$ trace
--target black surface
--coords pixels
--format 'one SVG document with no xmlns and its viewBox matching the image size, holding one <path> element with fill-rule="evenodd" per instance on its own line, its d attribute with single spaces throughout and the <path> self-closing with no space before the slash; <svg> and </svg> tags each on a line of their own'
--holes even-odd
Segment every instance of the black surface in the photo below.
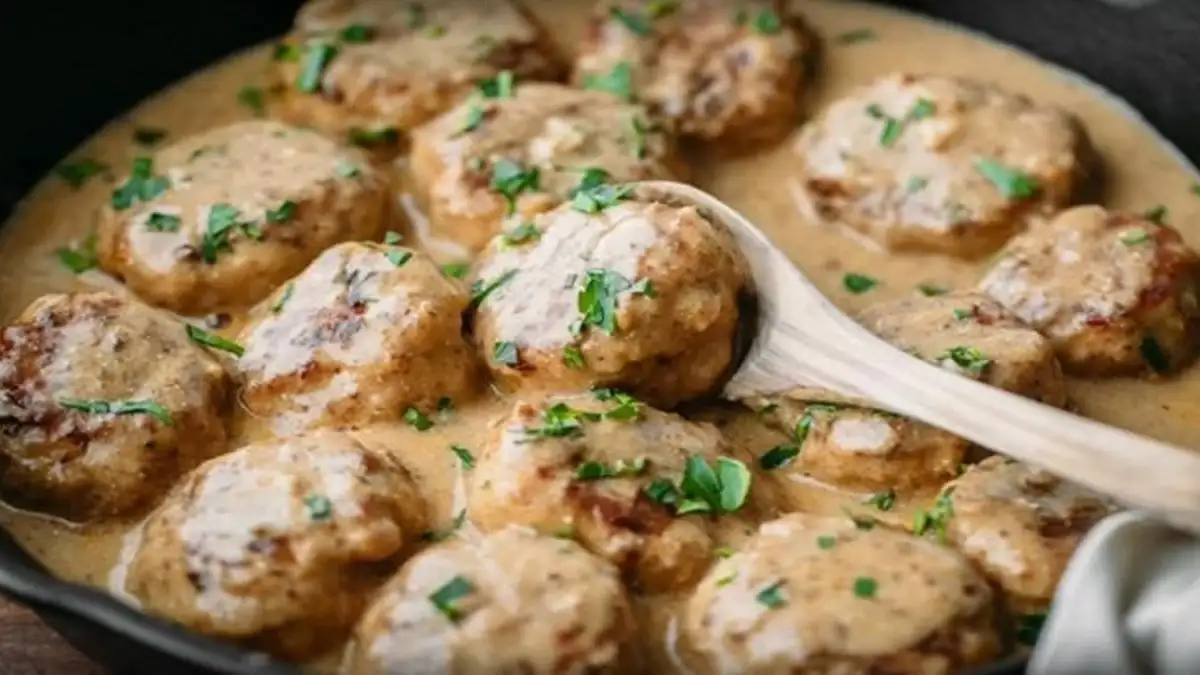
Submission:
<svg viewBox="0 0 1200 675">
<path fill-rule="evenodd" d="M 154 91 L 236 49 L 284 31 L 297 2 L 293 0 L 206 0 L 77 2 L 13 1 L 0 3 L 0 63 L 5 95 L 0 108 L 0 220 L 38 177 L 99 126 Z M 993 35 L 1088 76 L 1131 102 L 1144 116 L 1196 162 L 1200 158 L 1200 1 L 1162 0 L 1147 8 L 1125 11 L 1094 0 L 915 0 L 903 3 Z M 125 673 L 287 673 L 295 671 L 179 631 L 122 606 L 101 593 L 56 581 L 0 532 L 0 591 L 30 606 L 85 652 Z M 998 674 L 1021 672 L 1019 658 L 981 671 Z"/>
</svg>

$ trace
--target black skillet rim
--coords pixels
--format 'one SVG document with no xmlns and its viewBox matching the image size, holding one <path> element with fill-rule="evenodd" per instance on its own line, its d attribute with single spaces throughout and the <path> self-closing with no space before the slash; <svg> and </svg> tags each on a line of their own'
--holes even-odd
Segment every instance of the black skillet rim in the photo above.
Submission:
<svg viewBox="0 0 1200 675">
<path fill-rule="evenodd" d="M 6 75 L 8 90 L 37 105 L 8 105 L 0 109 L 0 128 L 21 136 L 0 143 L 0 221 L 7 217 L 17 202 L 58 160 L 101 125 L 156 90 L 240 48 L 284 31 L 298 2 L 294 0 L 178 0 L 172 4 L 133 0 L 123 3 L 71 3 L 69 15 L 53 3 L 13 3 L 0 10 L 0 63 L 23 64 L 35 53 L 43 68 L 12 68 Z M 897 0 L 892 2 L 993 36 L 1085 76 L 1126 100 L 1194 162 L 1200 161 L 1200 84 L 1200 52 L 1194 49 L 1194 36 L 1200 33 L 1200 3 L 1164 0 L 1138 10 L 1117 9 L 1097 0 L 973 0 Z M 32 608 L 53 627 L 99 661 L 128 671 L 165 672 L 296 673 L 294 668 L 185 631 L 137 612 L 102 592 L 57 580 L 2 532 L 0 536 L 0 592 Z M 973 673 L 996 675 L 1022 672 L 1027 659 L 1017 655 L 984 666 Z M 45 70 L 66 77 L 46 79 Z M 47 39 L 60 46 L 47 50 Z M 93 82 L 106 83 L 99 92 Z"/>
</svg>

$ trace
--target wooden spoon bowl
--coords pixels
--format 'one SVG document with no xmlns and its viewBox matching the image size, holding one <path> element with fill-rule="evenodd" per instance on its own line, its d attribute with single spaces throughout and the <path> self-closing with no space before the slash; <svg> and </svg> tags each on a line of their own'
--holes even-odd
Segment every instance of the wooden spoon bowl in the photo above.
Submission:
<svg viewBox="0 0 1200 675">
<path fill-rule="evenodd" d="M 870 333 L 831 304 L 776 246 L 746 218 L 710 194 L 689 185 L 666 181 L 639 182 L 639 189 L 673 202 L 693 204 L 732 232 L 750 265 L 758 297 L 756 334 L 742 361 L 722 392 L 726 398 L 739 400 L 801 387 L 823 388 L 866 405 L 909 416 L 948 431 L 998 453 L 1034 465 L 1108 495 L 1126 505 L 1155 513 L 1177 526 L 1200 535 L 1200 454 L 1059 410 L 958 375 L 907 354 Z"/>
</svg>

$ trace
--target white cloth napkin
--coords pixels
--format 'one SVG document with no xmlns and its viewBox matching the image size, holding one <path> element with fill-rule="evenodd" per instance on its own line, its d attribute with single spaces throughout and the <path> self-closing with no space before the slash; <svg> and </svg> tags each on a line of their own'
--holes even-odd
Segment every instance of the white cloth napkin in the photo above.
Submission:
<svg viewBox="0 0 1200 675">
<path fill-rule="evenodd" d="M 1029 667 L 1029 675 L 1059 675 L 1064 673 L 1115 674 L 1194 675 L 1200 673 L 1200 541 L 1140 513 L 1128 512 L 1108 517 L 1086 537 L 1065 572 Z"/>
</svg>

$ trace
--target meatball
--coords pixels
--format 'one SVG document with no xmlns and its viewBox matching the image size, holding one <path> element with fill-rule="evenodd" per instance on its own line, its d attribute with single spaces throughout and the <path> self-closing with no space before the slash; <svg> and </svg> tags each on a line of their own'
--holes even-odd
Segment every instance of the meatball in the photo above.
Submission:
<svg viewBox="0 0 1200 675">
<path fill-rule="evenodd" d="M 100 219 L 98 247 L 100 265 L 148 302 L 189 316 L 248 308 L 299 271 L 326 248 L 341 241 L 375 238 L 384 231 L 392 211 L 386 180 L 366 164 L 363 155 L 312 132 L 263 120 L 231 125 L 186 138 L 150 157 L 136 159 L 130 176 L 114 192 Z"/>
<path fill-rule="evenodd" d="M 494 92 L 493 98 L 474 98 L 414 132 L 411 170 L 417 191 L 426 202 L 434 231 L 474 250 L 482 249 L 498 231 L 510 204 L 510 175 L 530 175 L 530 185 L 511 200 L 512 209 L 524 216 L 544 211 L 568 199 L 589 173 L 600 169 L 606 177 L 619 182 L 680 177 L 685 173 L 673 138 L 651 122 L 643 107 L 622 101 L 601 92 L 583 91 L 556 84 L 525 83 Z M 510 229 L 521 224 L 519 214 L 510 220 Z M 522 230 L 508 236 L 520 239 Z"/>
<path fill-rule="evenodd" d="M 726 518 L 745 504 L 749 476 L 729 476 L 729 502 L 711 503 L 712 495 L 694 495 L 689 476 L 740 473 L 744 466 L 727 456 L 722 435 L 713 427 L 647 408 L 627 395 L 606 392 L 553 399 L 537 405 L 519 401 L 508 418 L 501 421 L 470 474 L 468 517 L 487 532 L 512 524 L 531 526 L 542 532 L 572 536 L 590 550 L 617 565 L 633 583 L 653 591 L 671 590 L 692 584 L 706 570 L 713 554 L 712 520 L 703 514 Z"/>
<path fill-rule="evenodd" d="M 981 569 L 1006 595 L 1013 610 L 1018 613 L 1044 612 L 1048 607 L 1068 561 L 1088 530 L 1115 509 L 1115 505 L 1105 497 L 1041 470 L 995 455 L 972 467 L 961 477 L 949 484 L 943 493 L 949 504 L 943 523 L 949 541 Z"/>
<path fill-rule="evenodd" d="M 442 398 L 458 399 L 471 394 L 481 373 L 470 347 L 462 335 L 462 314 L 469 301 L 463 283 L 448 277 L 427 255 L 389 244 L 347 243 L 328 249 L 302 273 L 255 309 L 240 338 L 245 351 L 236 364 L 245 381 L 242 399 L 254 422 L 262 422 L 276 435 L 286 435 L 321 426 L 353 427 L 377 421 L 398 419 L 410 409 L 431 411 Z"/>
<path fill-rule="evenodd" d="M 788 135 L 798 122 L 800 94 L 807 83 L 806 67 L 815 49 L 815 40 L 801 18 L 781 0 L 693 0 L 681 3 L 649 3 L 628 1 L 598 3 L 575 66 L 574 81 L 583 86 L 642 101 L 675 132 L 707 142 L 726 151 L 742 152 L 778 141 Z"/>
<path fill-rule="evenodd" d="M 518 6 L 508 0 L 448 0 L 399 2 L 395 0 L 310 0 L 298 11 L 293 31 L 276 50 L 277 73 L 283 94 L 279 111 L 288 120 L 356 141 L 379 140 L 390 142 L 451 107 L 480 82 L 507 70 L 521 79 L 556 79 L 565 69 L 544 31 Z"/>
<path fill-rule="evenodd" d="M 701 582 L 685 607 L 683 637 L 699 654 L 711 672 L 755 674 L 780 673 L 847 674 L 856 673 L 948 673 L 995 658 L 999 650 L 992 593 L 986 581 L 954 550 L 886 528 L 859 530 L 850 520 L 794 514 L 764 524 L 746 547 L 716 565 Z"/>
<path fill-rule="evenodd" d="M 597 386 L 618 386 L 662 408 L 712 392 L 718 387 L 732 363 L 740 296 L 749 290 L 748 266 L 729 233 L 695 208 L 642 199 L 640 195 L 587 213 L 588 204 L 563 205 L 531 220 L 537 236 L 516 244 L 497 237 L 478 261 L 475 275 L 481 292 L 475 322 L 475 338 L 496 380 L 506 388 L 568 391 Z M 621 194 L 625 188 L 602 186 L 599 198 Z"/>
<path fill-rule="evenodd" d="M 965 376 L 1050 405 L 1061 407 L 1066 403 L 1066 391 L 1061 368 L 1052 345 L 1047 339 L 1017 318 L 996 301 L 981 293 L 966 290 L 933 297 L 920 297 L 878 304 L 862 312 L 858 318 L 869 330 L 896 346 L 920 358 Z"/>
<path fill-rule="evenodd" d="M 384 589 L 358 624 L 348 655 L 344 675 L 381 675 L 400 673 L 476 674 L 481 673 L 546 675 L 618 673 L 637 627 L 617 570 L 571 541 L 536 535 L 530 528 L 510 527 L 474 541 L 459 539 L 440 544 L 414 557 Z"/>
<path fill-rule="evenodd" d="M 338 644 L 347 634 L 373 591 L 384 580 L 391 566 L 420 535 L 426 523 L 425 508 L 407 472 L 390 456 L 371 452 L 343 432 L 323 431 L 273 444 L 250 445 L 204 464 L 172 493 L 146 522 L 143 538 L 128 570 L 127 589 L 151 613 L 169 618 L 194 631 L 239 642 L 290 659 L 306 659 Z"/>
<path fill-rule="evenodd" d="M 1074 374 L 1100 376 L 1172 372 L 1192 361 L 1200 344 L 1200 257 L 1184 243 L 1176 230 L 1145 217 L 1112 213 L 1096 206 L 1074 208 L 1014 239 L 979 285 L 981 289 L 1051 340 L 1065 369 Z"/>
<path fill-rule="evenodd" d="M 821 390 L 801 389 L 768 397 L 752 397 L 744 402 L 753 409 L 759 411 L 765 423 L 791 437 L 792 441 L 759 455 L 759 465 L 782 484 L 781 498 L 793 508 L 799 508 L 803 502 L 789 499 L 787 487 L 794 477 L 811 477 L 829 484 L 855 490 L 881 491 L 891 489 L 907 492 L 938 486 L 957 475 L 969 446 L 967 441 L 950 433 L 916 420 L 852 403 L 840 402 Z"/>
<path fill-rule="evenodd" d="M 106 293 L 42 296 L 0 334 L 0 492 L 9 504 L 75 521 L 85 521 L 131 513 L 159 498 L 179 476 L 210 457 L 224 451 L 226 435 L 223 419 L 232 386 L 222 366 L 201 347 L 191 342 L 182 324 L 143 305 Z"/>
<path fill-rule="evenodd" d="M 946 77 L 893 74 L 858 89 L 830 105 L 816 120 L 804 127 L 796 146 L 800 161 L 799 184 L 808 216 L 820 221 L 843 224 L 863 233 L 889 249 L 931 251 L 967 258 L 988 254 L 1001 246 L 1035 216 L 1060 208 L 1080 197 L 1095 169 L 1095 156 L 1081 123 L 1069 113 L 979 82 Z"/>
</svg>

